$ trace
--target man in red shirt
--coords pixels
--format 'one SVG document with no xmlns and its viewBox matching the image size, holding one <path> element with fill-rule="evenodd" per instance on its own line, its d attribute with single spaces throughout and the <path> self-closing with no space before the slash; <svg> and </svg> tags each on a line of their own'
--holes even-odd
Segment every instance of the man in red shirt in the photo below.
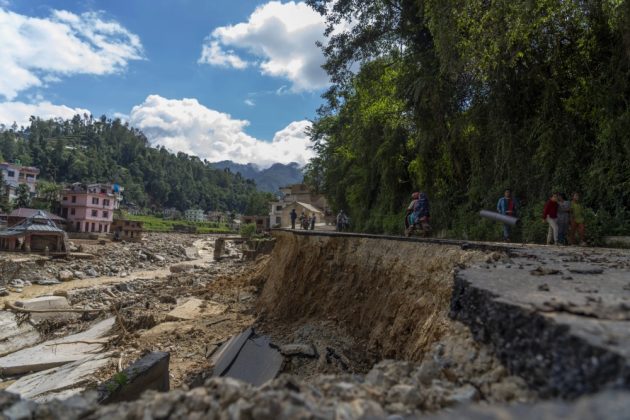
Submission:
<svg viewBox="0 0 630 420">
<path fill-rule="evenodd" d="M 558 210 L 557 195 L 558 194 L 554 193 L 545 204 L 542 217 L 543 217 L 543 221 L 549 224 L 546 243 L 550 246 L 553 237 L 553 243 L 556 244 L 558 243 L 558 226 L 557 222 Z"/>
</svg>

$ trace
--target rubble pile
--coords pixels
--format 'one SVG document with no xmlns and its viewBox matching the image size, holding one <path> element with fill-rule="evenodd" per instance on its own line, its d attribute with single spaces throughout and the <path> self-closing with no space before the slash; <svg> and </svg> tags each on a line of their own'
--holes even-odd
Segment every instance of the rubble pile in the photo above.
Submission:
<svg viewBox="0 0 630 420">
<path fill-rule="evenodd" d="M 103 276 L 125 277 L 136 270 L 151 270 L 166 267 L 171 264 L 198 258 L 194 253 L 190 251 L 195 241 L 202 237 L 187 235 L 149 233 L 143 242 L 115 243 L 108 242 L 102 243 L 95 241 L 79 241 L 71 246 L 71 250 L 76 252 L 67 259 L 56 259 L 49 261 L 41 257 L 31 261 L 15 263 L 20 268 L 15 270 L 13 282 L 16 283 L 11 291 L 20 292 L 24 285 L 35 284 L 53 284 L 63 281 Z"/>
</svg>

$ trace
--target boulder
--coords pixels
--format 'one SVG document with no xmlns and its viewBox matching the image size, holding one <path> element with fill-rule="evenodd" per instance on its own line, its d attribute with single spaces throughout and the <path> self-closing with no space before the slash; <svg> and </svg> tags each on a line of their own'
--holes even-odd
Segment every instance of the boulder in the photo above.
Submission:
<svg viewBox="0 0 630 420">
<path fill-rule="evenodd" d="M 63 282 L 72 280 L 74 277 L 74 273 L 71 271 L 67 270 L 63 270 L 58 273 L 58 279 Z"/>
</svg>

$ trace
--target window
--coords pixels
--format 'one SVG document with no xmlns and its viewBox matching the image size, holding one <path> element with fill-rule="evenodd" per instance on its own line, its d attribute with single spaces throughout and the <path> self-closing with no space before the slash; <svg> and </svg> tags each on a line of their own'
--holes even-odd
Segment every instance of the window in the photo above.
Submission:
<svg viewBox="0 0 630 420">
<path fill-rule="evenodd" d="M 63 198 L 63 201 L 67 201 L 68 199 L 67 195 L 66 197 L 65 195 Z"/>
<path fill-rule="evenodd" d="M 103 202 L 103 206 L 107 207 L 108 205 L 109 207 L 110 201 L 109 199 L 108 199 L 104 199 Z"/>
<path fill-rule="evenodd" d="M 25 175 L 24 173 L 19 173 L 19 179 L 24 179 Z"/>
<path fill-rule="evenodd" d="M 35 176 L 32 174 L 26 174 L 26 179 L 29 180 L 34 180 Z"/>
<path fill-rule="evenodd" d="M 98 211 L 96 210 L 92 210 L 92 214 L 91 212 L 92 217 L 98 217 Z"/>
<path fill-rule="evenodd" d="M 76 196 L 72 196 L 72 201 L 71 199 L 72 203 L 76 203 Z"/>
<path fill-rule="evenodd" d="M 107 211 L 103 211 L 103 218 L 108 218 L 109 216 L 109 212 Z"/>
<path fill-rule="evenodd" d="M 70 210 L 70 214 L 73 215 L 77 214 L 76 213 L 76 209 L 75 208 L 71 208 Z"/>
<path fill-rule="evenodd" d="M 80 232 L 81 230 L 81 224 L 80 222 L 76 222 L 76 230 Z"/>
<path fill-rule="evenodd" d="M 96 231 L 95 227 L 95 223 L 92 223 L 91 226 L 91 231 L 94 232 Z"/>
<path fill-rule="evenodd" d="M 15 172 L 13 171 L 8 171 L 8 177 L 13 177 L 15 176 Z"/>
<path fill-rule="evenodd" d="M 276 217 L 276 224 L 279 224 L 277 225 L 281 224 L 281 217 Z"/>
<path fill-rule="evenodd" d="M 92 200 L 92 204 L 98 205 L 99 203 L 99 198 L 95 197 L 93 197 Z"/>
</svg>

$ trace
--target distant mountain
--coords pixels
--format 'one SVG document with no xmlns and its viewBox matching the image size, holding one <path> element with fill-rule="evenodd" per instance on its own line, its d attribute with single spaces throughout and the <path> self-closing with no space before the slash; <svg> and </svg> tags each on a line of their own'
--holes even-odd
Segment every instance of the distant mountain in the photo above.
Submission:
<svg viewBox="0 0 630 420">
<path fill-rule="evenodd" d="M 266 169 L 260 169 L 254 164 L 240 164 L 228 160 L 210 164 L 215 168 L 225 170 L 227 167 L 233 174 L 240 173 L 243 178 L 254 180 L 259 190 L 268 192 L 277 193 L 279 188 L 288 185 L 303 182 L 303 173 L 298 163 L 283 164 L 277 163 Z"/>
</svg>

